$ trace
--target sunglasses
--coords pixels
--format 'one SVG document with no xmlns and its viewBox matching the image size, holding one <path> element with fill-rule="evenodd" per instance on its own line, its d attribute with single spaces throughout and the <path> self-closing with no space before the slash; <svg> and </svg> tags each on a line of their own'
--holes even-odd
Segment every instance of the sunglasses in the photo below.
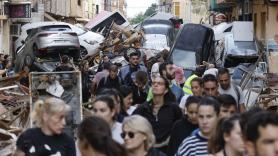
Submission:
<svg viewBox="0 0 278 156">
<path fill-rule="evenodd" d="M 135 133 L 133 132 L 123 132 L 122 131 L 121 136 L 123 139 L 127 136 L 131 139 L 133 139 L 135 137 Z"/>
</svg>

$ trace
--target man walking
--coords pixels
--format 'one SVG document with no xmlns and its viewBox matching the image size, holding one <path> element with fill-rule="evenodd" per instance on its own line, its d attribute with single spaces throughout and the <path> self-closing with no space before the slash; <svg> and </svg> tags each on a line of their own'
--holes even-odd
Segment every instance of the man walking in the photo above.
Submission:
<svg viewBox="0 0 278 156">
<path fill-rule="evenodd" d="M 245 110 L 244 100 L 244 96 L 241 88 L 240 87 L 236 85 L 231 83 L 231 79 L 230 77 L 229 70 L 226 68 L 220 68 L 218 71 L 218 81 L 220 85 L 218 88 L 219 93 L 221 94 L 225 94 L 232 95 L 236 101 L 237 103 L 237 107 L 240 112 L 244 112 Z"/>
</svg>

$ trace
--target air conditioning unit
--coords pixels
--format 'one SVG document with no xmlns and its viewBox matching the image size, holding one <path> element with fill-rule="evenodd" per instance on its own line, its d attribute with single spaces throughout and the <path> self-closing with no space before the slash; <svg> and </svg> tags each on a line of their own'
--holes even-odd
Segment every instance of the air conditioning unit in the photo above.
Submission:
<svg viewBox="0 0 278 156">
<path fill-rule="evenodd" d="M 16 37 L 20 36 L 21 30 L 21 24 L 11 24 L 10 28 L 10 32 L 11 36 L 18 36 Z"/>
</svg>

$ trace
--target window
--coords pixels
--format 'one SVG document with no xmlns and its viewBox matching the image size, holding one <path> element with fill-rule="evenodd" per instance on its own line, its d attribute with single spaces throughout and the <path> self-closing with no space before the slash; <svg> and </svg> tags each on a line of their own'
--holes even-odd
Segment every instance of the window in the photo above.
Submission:
<svg viewBox="0 0 278 156">
<path fill-rule="evenodd" d="M 52 25 L 48 26 L 45 26 L 41 27 L 41 30 L 46 31 L 71 31 L 71 28 L 67 25 Z"/>
<path fill-rule="evenodd" d="M 223 32 L 231 32 L 232 28 L 232 26 L 228 28 Z"/>
<path fill-rule="evenodd" d="M 10 31 L 12 36 L 19 36 L 21 32 L 21 28 L 20 30 L 21 26 L 20 24 L 12 24 L 10 27 Z"/>
<path fill-rule="evenodd" d="M 178 2 L 174 2 L 174 14 L 179 17 L 180 17 L 180 3 Z"/>
<path fill-rule="evenodd" d="M 96 14 L 99 14 L 99 5 L 96 5 Z"/>
</svg>

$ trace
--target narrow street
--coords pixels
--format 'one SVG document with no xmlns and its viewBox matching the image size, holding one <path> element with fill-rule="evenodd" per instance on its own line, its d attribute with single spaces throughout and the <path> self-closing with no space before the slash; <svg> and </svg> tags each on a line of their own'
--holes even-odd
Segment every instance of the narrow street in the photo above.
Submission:
<svg viewBox="0 0 278 156">
<path fill-rule="evenodd" d="M 145 0 L 139 2 L 129 0 L 0 0 L 0 156 L 140 156 L 278 156 L 278 67 L 278 2 L 273 0 Z"/>
</svg>

